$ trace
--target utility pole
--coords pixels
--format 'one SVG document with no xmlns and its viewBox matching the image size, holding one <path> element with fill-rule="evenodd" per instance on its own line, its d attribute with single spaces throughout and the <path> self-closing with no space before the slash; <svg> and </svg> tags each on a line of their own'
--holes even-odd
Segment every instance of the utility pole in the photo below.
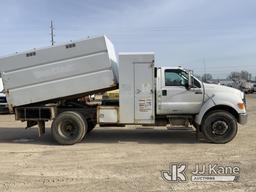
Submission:
<svg viewBox="0 0 256 192">
<path fill-rule="evenodd" d="M 206 65 L 205 58 L 203 58 L 203 62 L 204 74 L 206 74 Z"/>
<path fill-rule="evenodd" d="M 51 45 L 53 46 L 55 42 L 54 39 L 55 33 L 54 35 L 54 30 L 53 21 L 51 20 L 50 30 L 51 40 Z"/>
</svg>

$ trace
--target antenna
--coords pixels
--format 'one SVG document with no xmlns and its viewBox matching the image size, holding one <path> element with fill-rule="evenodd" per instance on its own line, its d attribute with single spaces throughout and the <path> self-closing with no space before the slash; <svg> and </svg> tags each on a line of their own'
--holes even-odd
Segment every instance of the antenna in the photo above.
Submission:
<svg viewBox="0 0 256 192">
<path fill-rule="evenodd" d="M 53 46 L 55 44 L 54 37 L 55 36 L 54 31 L 55 27 L 54 29 L 53 21 L 51 20 L 50 30 L 51 40 L 51 45 Z"/>
</svg>

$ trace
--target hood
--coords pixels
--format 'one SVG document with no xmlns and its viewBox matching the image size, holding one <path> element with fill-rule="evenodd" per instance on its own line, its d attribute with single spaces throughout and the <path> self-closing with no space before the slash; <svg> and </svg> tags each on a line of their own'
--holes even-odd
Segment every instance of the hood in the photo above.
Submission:
<svg viewBox="0 0 256 192">
<path fill-rule="evenodd" d="M 211 84 L 204 83 L 205 91 L 208 96 L 211 96 L 216 93 L 220 93 L 220 92 L 232 94 L 238 95 L 239 97 L 244 98 L 244 93 L 237 89 L 226 86 L 221 85 Z"/>
</svg>

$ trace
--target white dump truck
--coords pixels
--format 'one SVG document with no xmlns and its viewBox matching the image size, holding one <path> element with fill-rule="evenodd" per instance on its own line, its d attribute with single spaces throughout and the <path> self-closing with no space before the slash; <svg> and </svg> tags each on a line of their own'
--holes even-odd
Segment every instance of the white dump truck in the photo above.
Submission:
<svg viewBox="0 0 256 192">
<path fill-rule="evenodd" d="M 5 57 L 0 59 L 0 68 L 9 109 L 15 113 L 16 120 L 27 121 L 27 127 L 38 126 L 39 136 L 45 132 L 45 122 L 52 120 L 51 132 L 55 140 L 61 144 L 74 144 L 81 141 L 89 131 L 93 129 L 97 123 L 101 126 L 116 126 L 135 125 L 158 126 L 184 126 L 193 125 L 198 132 L 202 132 L 208 141 L 216 143 L 226 143 L 232 140 L 237 132 L 237 123 L 245 124 L 247 119 L 245 95 L 241 91 L 228 87 L 203 83 L 199 80 L 189 71 L 179 67 L 156 67 L 154 53 L 120 53 L 118 61 L 113 46 L 107 37 L 103 36 L 41 49 L 37 49 Z M 105 103 L 101 105 L 91 105 L 80 98 L 98 93 L 119 88 L 119 98 L 117 102 Z"/>
</svg>

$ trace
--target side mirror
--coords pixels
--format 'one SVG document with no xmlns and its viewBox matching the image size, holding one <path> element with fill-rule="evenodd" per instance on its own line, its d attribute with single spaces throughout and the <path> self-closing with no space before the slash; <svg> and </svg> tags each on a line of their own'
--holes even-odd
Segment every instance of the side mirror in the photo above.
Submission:
<svg viewBox="0 0 256 192">
<path fill-rule="evenodd" d="M 189 84 L 187 83 L 186 82 L 185 87 L 187 90 L 190 90 Z"/>
</svg>

